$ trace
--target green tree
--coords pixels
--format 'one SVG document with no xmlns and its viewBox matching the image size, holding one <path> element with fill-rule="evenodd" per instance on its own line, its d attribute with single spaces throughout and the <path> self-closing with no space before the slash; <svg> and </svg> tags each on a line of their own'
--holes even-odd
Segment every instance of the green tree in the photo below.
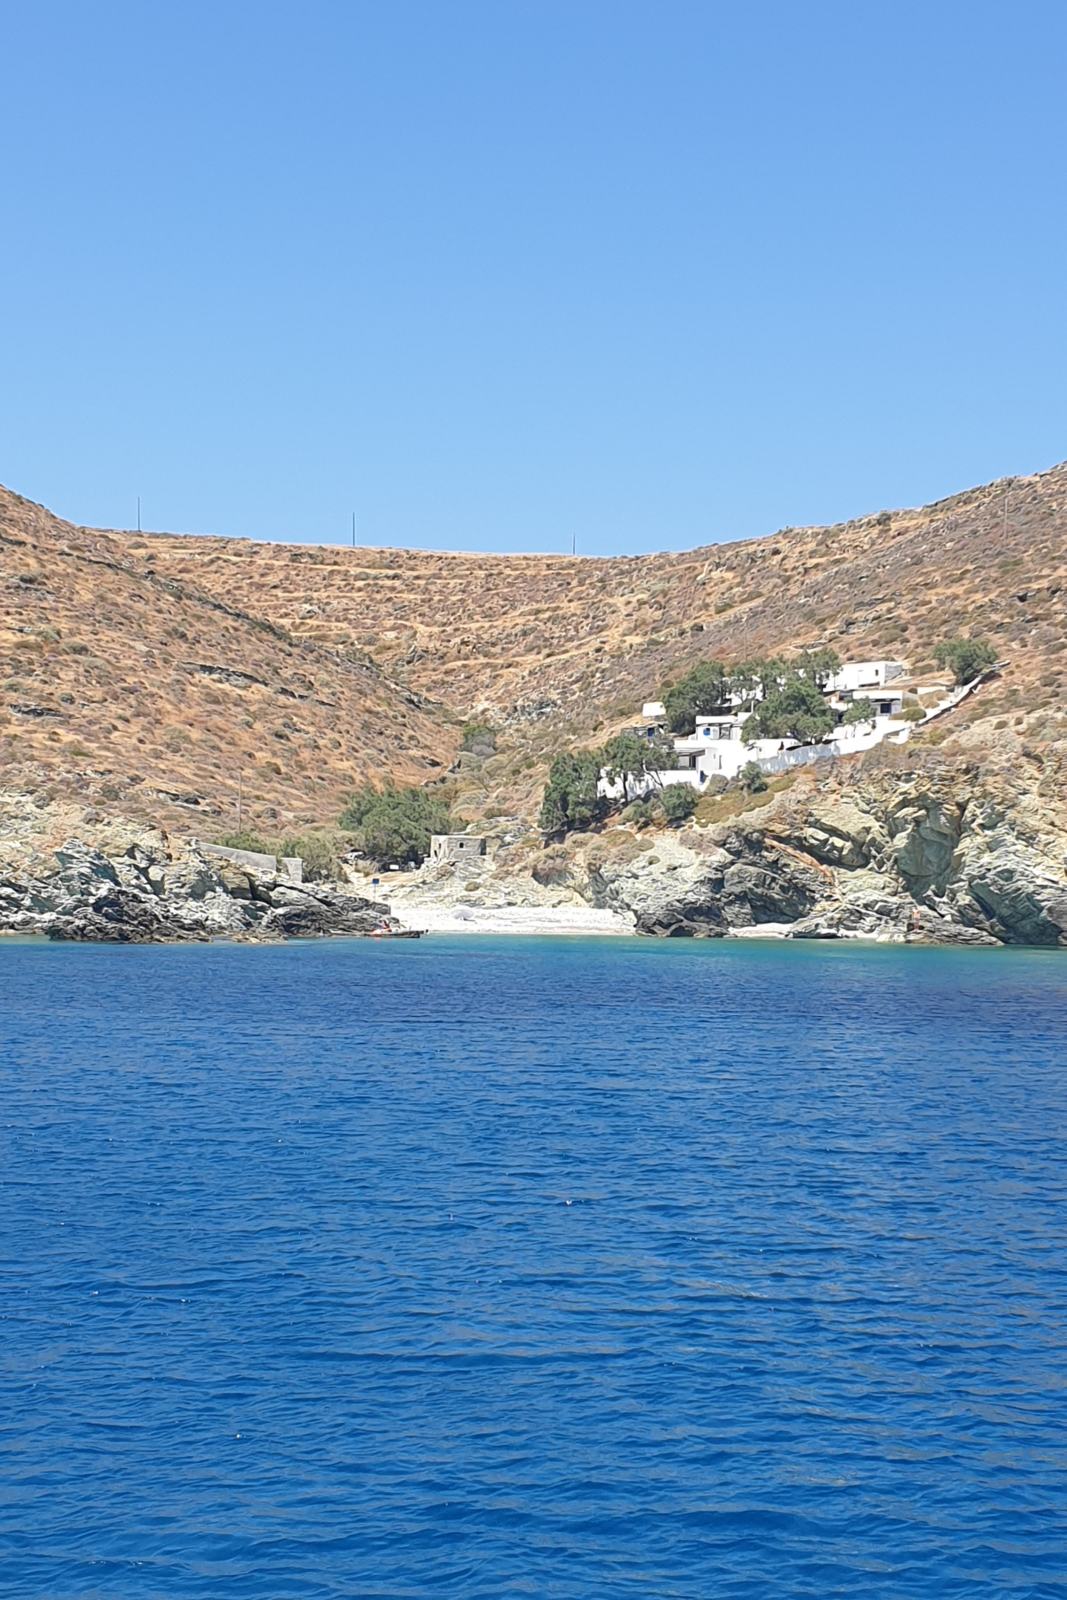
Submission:
<svg viewBox="0 0 1067 1600">
<path fill-rule="evenodd" d="M 767 779 L 758 762 L 753 760 L 746 763 L 740 770 L 738 777 L 738 782 L 742 789 L 751 794 L 766 792 L 768 786 Z"/>
<path fill-rule="evenodd" d="M 681 734 L 691 734 L 695 727 L 695 718 L 700 715 L 709 715 L 720 709 L 729 700 L 728 669 L 720 661 L 701 662 L 689 671 L 683 678 L 663 691 L 662 697 L 671 731 Z"/>
<path fill-rule="evenodd" d="M 998 656 L 994 647 L 984 640 L 972 638 L 958 638 L 941 643 L 934 651 L 934 659 L 939 665 L 950 667 L 957 685 L 968 683 L 982 672 L 995 665 Z"/>
<path fill-rule="evenodd" d="M 758 660 L 740 662 L 730 667 L 728 675 L 728 688 L 731 696 L 736 696 L 740 703 L 740 709 L 751 710 L 755 706 L 762 688 L 760 673 L 763 663 Z"/>
<path fill-rule="evenodd" d="M 791 673 L 761 701 L 744 725 L 744 740 L 793 738 L 802 743 L 816 742 L 834 727 L 833 713 L 815 684 L 809 677 Z"/>
<path fill-rule="evenodd" d="M 753 664 L 752 663 L 762 697 L 765 698 L 778 690 L 782 682 L 789 675 L 789 669 L 780 657 L 758 658 Z"/>
<path fill-rule="evenodd" d="M 333 882 L 341 877 L 341 858 L 343 846 L 335 838 L 325 834 L 306 834 L 284 838 L 278 842 L 275 853 L 279 856 L 299 857 L 303 864 L 303 876 L 306 881 Z"/>
<path fill-rule="evenodd" d="M 875 721 L 876 711 L 873 703 L 868 697 L 852 700 L 842 719 L 844 725 L 852 725 L 858 723 Z"/>
<path fill-rule="evenodd" d="M 671 768 L 674 763 L 673 747 L 666 740 L 650 739 L 632 731 L 625 731 L 611 738 L 601 751 L 601 761 L 607 777 L 613 782 L 622 781 L 624 802 L 629 799 L 631 781 L 644 778 L 647 774 Z"/>
<path fill-rule="evenodd" d="M 604 808 L 596 790 L 602 765 L 600 754 L 593 752 L 562 753 L 553 760 L 544 792 L 539 821 L 542 830 L 551 835 L 587 828 L 601 816 Z"/>
<path fill-rule="evenodd" d="M 841 669 L 841 660 L 837 652 L 829 648 L 820 648 L 803 652 L 791 663 L 792 669 L 799 675 L 814 684 L 820 691 L 824 689 L 830 677 Z"/>
<path fill-rule="evenodd" d="M 692 788 L 685 784 L 671 784 L 663 788 L 658 797 L 668 824 L 674 826 L 679 824 L 691 816 L 695 810 L 698 802 L 698 796 Z"/>
<path fill-rule="evenodd" d="M 354 833 L 359 848 L 377 864 L 416 864 L 428 857 L 431 834 L 451 831 L 453 822 L 448 801 L 438 792 L 423 788 L 389 786 L 380 790 L 367 785 L 353 794 L 340 819 L 342 829 Z"/>
</svg>

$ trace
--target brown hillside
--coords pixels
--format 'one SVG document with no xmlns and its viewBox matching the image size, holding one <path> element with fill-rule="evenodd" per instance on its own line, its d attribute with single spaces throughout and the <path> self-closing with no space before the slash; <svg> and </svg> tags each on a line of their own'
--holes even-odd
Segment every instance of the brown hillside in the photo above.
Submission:
<svg viewBox="0 0 1067 1600">
<path fill-rule="evenodd" d="M 265 827 L 334 820 L 354 781 L 390 771 L 398 780 L 420 782 L 439 775 L 452 759 L 458 735 L 408 690 L 390 683 L 374 664 L 336 647 L 289 635 L 266 596 L 250 615 L 241 596 L 202 592 L 184 573 L 163 571 L 142 541 L 76 528 L 12 493 L 0 492 L 0 789 L 82 796 L 88 805 L 162 821 L 210 836 L 236 825 L 238 786 L 243 785 L 245 822 Z"/>
<path fill-rule="evenodd" d="M 823 643 L 854 659 L 891 654 L 925 672 L 937 641 L 964 631 L 987 636 L 1008 663 L 1002 679 L 953 716 L 951 734 L 1009 729 L 1040 745 L 1063 737 L 1067 654 L 1067 465 L 986 486 L 920 509 L 882 513 L 833 527 L 786 529 L 768 538 L 680 553 L 605 559 L 309 547 L 209 538 L 94 532 L 72 527 L 12 494 L 0 498 L 0 582 L 9 601 L 2 618 L 4 749 L 9 761 L 106 799 L 113 790 L 141 796 L 141 809 L 175 808 L 178 793 L 231 818 L 240 768 L 254 823 L 293 819 L 331 821 L 352 778 L 370 775 L 416 781 L 438 776 L 457 750 L 456 720 L 486 711 L 503 727 L 499 756 L 463 766 L 463 805 L 469 814 L 533 809 L 551 750 L 601 737 L 682 668 L 704 656 L 735 658 Z M 446 712 L 434 715 L 423 696 L 442 702 Z"/>
<path fill-rule="evenodd" d="M 1057 737 L 1067 682 L 1067 464 L 1041 474 L 987 485 L 916 510 L 884 512 L 834 527 L 786 529 L 768 538 L 680 553 L 600 560 L 551 556 L 488 556 L 374 549 L 317 548 L 158 536 L 129 545 L 156 554 L 158 568 L 283 622 L 294 633 L 323 645 L 366 650 L 391 674 L 465 714 L 483 708 L 507 726 L 503 755 L 487 767 L 482 803 L 532 804 L 548 749 L 591 736 L 628 715 L 666 679 L 702 656 L 741 657 L 825 642 L 852 659 L 890 655 L 923 672 L 938 641 L 963 631 L 987 636 L 1010 664 L 1001 683 L 954 719 L 956 728 L 976 718 L 1030 725 L 1044 737 Z"/>
<path fill-rule="evenodd" d="M 1030 685 L 1062 669 L 1057 659 L 1067 640 L 1067 464 L 1042 474 L 986 486 L 921 509 L 879 514 L 834 527 L 786 529 L 769 538 L 638 558 L 585 559 L 554 556 L 489 556 L 375 549 L 308 548 L 217 539 L 154 537 L 139 543 L 156 554 L 158 566 L 252 611 L 271 615 L 296 635 L 336 647 L 355 646 L 419 690 L 464 711 L 485 703 L 506 719 L 549 703 L 569 716 L 633 705 L 679 667 L 709 653 L 736 656 L 825 642 L 854 658 L 901 654 L 919 670 L 946 633 L 973 629 L 992 639 L 1014 663 L 1019 683 Z"/>
</svg>

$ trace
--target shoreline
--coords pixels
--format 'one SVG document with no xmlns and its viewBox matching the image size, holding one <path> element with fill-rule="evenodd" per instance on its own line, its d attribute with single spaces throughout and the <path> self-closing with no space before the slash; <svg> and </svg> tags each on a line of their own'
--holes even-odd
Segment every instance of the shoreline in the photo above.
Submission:
<svg viewBox="0 0 1067 1600">
<path fill-rule="evenodd" d="M 406 931 L 434 934 L 547 935 L 637 937 L 632 921 L 621 913 L 585 906 L 520 906 L 490 907 L 468 905 L 446 906 L 425 901 L 396 899 L 390 902 L 390 912 Z"/>
</svg>

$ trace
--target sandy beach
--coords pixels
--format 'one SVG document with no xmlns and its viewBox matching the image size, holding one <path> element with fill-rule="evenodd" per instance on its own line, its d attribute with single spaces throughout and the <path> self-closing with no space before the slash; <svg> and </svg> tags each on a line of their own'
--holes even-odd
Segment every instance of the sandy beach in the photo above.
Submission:
<svg viewBox="0 0 1067 1600">
<path fill-rule="evenodd" d="M 586 906 L 527 906 L 489 907 L 469 905 L 443 905 L 438 902 L 411 900 L 398 897 L 391 901 L 392 911 L 405 928 L 428 933 L 464 933 L 468 934 L 614 936 L 634 934 L 632 920 L 621 914 Z"/>
</svg>

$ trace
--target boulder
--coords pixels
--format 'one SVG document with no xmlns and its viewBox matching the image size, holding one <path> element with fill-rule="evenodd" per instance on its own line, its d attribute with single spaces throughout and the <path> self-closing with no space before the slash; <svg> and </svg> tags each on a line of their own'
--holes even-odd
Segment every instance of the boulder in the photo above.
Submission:
<svg viewBox="0 0 1067 1600">
<path fill-rule="evenodd" d="M 50 939 L 101 942 L 146 943 L 188 937 L 188 931 L 162 913 L 157 899 L 116 885 L 87 904 L 66 913 L 49 917 L 43 930 Z"/>
<path fill-rule="evenodd" d="M 357 897 L 328 891 L 288 899 L 269 911 L 262 924 L 264 933 L 290 938 L 320 937 L 324 936 L 399 935 L 402 931 L 400 925 L 390 914 L 387 906 Z"/>
</svg>

